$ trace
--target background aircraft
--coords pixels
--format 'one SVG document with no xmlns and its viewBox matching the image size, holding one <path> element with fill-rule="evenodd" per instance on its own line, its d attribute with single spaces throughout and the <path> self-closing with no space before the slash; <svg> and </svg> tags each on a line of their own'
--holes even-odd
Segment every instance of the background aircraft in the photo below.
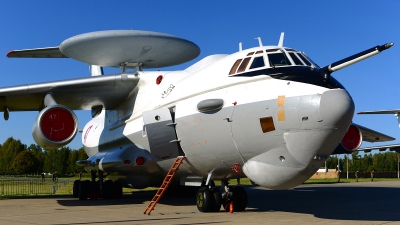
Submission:
<svg viewBox="0 0 400 225">
<path fill-rule="evenodd" d="M 400 144 L 392 144 L 390 145 L 374 146 L 362 148 L 359 149 L 359 151 L 370 152 L 373 150 L 386 151 L 386 150 L 395 151 L 399 153 L 400 153 Z M 362 115 L 365 114 L 388 114 L 393 115 L 397 118 L 399 127 L 400 127 L 400 109 L 396 109 L 392 110 L 387 110 L 369 111 L 359 112 L 357 113 Z"/>
</svg>

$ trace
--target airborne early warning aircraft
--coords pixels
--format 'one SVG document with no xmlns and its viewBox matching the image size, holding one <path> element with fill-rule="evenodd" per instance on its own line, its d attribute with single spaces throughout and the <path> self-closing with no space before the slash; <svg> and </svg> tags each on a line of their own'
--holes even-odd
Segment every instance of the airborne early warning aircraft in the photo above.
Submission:
<svg viewBox="0 0 400 225">
<path fill-rule="evenodd" d="M 7 57 L 39 57 L 72 58 L 91 65 L 92 77 L 0 88 L 0 107 L 7 121 L 10 111 L 40 111 L 33 125 L 33 136 L 36 142 L 45 149 L 54 149 L 68 144 L 78 132 L 78 122 L 73 110 L 91 110 L 92 120 L 87 123 L 82 131 L 82 142 L 89 159 L 76 162 L 91 171 L 92 181 L 76 181 L 74 185 L 74 196 L 84 200 L 96 193 L 101 193 L 103 198 L 118 197 L 122 196 L 122 187 L 145 188 L 171 182 L 187 186 L 198 186 L 196 200 L 198 209 L 203 212 L 218 211 L 233 200 L 235 211 L 245 210 L 248 196 L 242 187 L 230 187 L 227 180 L 247 177 L 259 185 L 274 189 L 285 189 L 294 187 L 302 183 L 314 174 L 331 154 L 353 151 L 359 147 L 362 141 L 385 141 L 393 138 L 351 123 L 355 107 L 350 94 L 331 74 L 336 71 L 377 54 L 391 47 L 393 43 L 377 46 L 321 68 L 303 52 L 283 46 L 283 32 L 277 46 L 264 46 L 259 38 L 259 46 L 244 50 L 239 44 L 239 51 L 230 55 L 222 54 L 208 56 L 182 71 L 143 71 L 147 68 L 157 68 L 176 65 L 196 58 L 200 52 L 199 46 L 189 41 L 172 35 L 154 32 L 130 30 L 115 30 L 88 33 L 75 36 L 65 40 L 57 47 L 11 51 Z M 102 67 L 121 67 L 121 73 L 103 76 Z M 222 190 L 213 186 L 213 180 L 221 180 Z M 180 166 L 179 170 L 175 170 L 174 164 Z"/>
</svg>

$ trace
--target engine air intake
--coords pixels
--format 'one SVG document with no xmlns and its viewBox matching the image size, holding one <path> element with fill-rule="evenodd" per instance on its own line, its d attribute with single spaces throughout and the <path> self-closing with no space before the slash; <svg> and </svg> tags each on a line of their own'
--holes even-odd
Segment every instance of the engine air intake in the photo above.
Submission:
<svg viewBox="0 0 400 225">
<path fill-rule="evenodd" d="M 359 130 L 358 126 L 352 124 L 348 129 L 348 130 L 342 140 L 341 143 L 344 148 L 349 151 L 353 151 L 357 149 L 358 149 L 362 142 L 362 137 L 360 129 Z"/>
<path fill-rule="evenodd" d="M 76 116 L 74 112 L 65 106 L 61 105 L 52 105 L 42 110 L 37 117 L 34 124 L 33 129 L 33 136 L 38 145 L 46 149 L 53 149 L 61 147 L 66 145 L 72 141 L 76 134 L 78 129 L 78 121 Z"/>
</svg>

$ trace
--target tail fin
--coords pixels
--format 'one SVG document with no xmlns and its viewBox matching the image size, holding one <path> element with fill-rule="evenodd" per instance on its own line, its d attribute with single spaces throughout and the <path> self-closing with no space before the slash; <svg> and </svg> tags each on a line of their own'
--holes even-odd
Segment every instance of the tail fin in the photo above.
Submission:
<svg viewBox="0 0 400 225">
<path fill-rule="evenodd" d="M 370 111 L 360 112 L 356 114 L 394 114 L 397 118 L 399 127 L 400 129 L 400 109 L 397 109 L 393 110 L 384 110 L 374 111 Z"/>
</svg>

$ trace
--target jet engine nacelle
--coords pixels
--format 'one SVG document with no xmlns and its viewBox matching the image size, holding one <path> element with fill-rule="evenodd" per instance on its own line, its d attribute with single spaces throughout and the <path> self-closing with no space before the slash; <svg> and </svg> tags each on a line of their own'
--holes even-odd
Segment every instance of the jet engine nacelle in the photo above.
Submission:
<svg viewBox="0 0 400 225">
<path fill-rule="evenodd" d="M 348 130 L 345 135 L 342 139 L 340 143 L 333 152 L 332 154 L 345 154 L 350 153 L 356 150 L 360 147 L 361 144 L 363 139 L 362 137 L 362 133 L 360 129 L 357 125 L 353 124 L 351 124 L 348 129 Z"/>
<path fill-rule="evenodd" d="M 77 117 L 73 111 L 67 107 L 63 105 L 56 104 L 45 108 L 39 113 L 33 125 L 33 129 L 32 134 L 34 139 L 37 144 L 47 150 L 50 149 L 55 149 L 66 145 L 70 143 L 73 139 L 77 133 L 78 129 L 78 121 Z"/>
<path fill-rule="evenodd" d="M 341 142 L 341 145 L 348 151 L 353 151 L 359 148 L 362 142 L 362 133 L 358 126 L 353 124 L 351 124 L 348 129 L 348 130 L 343 138 Z"/>
</svg>

